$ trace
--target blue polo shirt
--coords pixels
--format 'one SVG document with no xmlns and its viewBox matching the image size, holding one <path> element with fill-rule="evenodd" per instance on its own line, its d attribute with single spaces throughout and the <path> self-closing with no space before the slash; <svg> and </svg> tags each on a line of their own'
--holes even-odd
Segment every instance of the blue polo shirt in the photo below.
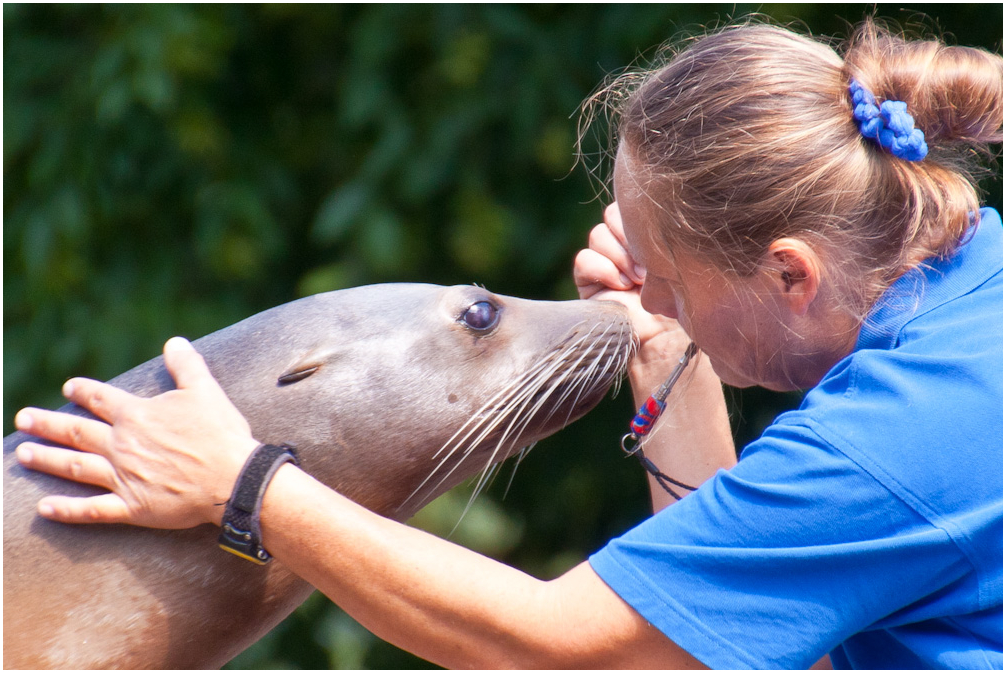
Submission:
<svg viewBox="0 0 1006 673">
<path fill-rule="evenodd" d="M 805 398 L 800 409 L 782 414 L 757 440 L 745 448 L 736 467 L 718 473 L 694 493 L 616 539 L 589 559 L 594 571 L 646 619 L 699 660 L 713 668 L 806 668 L 829 651 L 835 668 L 1002 668 L 1003 526 L 1003 223 L 993 209 L 983 209 L 980 226 L 952 258 L 931 261 L 901 278 L 883 295 L 864 325 L 853 353 L 839 362 Z"/>
</svg>

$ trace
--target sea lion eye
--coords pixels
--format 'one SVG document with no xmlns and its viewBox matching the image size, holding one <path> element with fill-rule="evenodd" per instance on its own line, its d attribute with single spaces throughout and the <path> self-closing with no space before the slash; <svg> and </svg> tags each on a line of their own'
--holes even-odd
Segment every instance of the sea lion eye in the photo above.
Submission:
<svg viewBox="0 0 1006 673">
<path fill-rule="evenodd" d="M 460 318 L 469 327 L 476 330 L 483 331 L 490 329 L 497 323 L 498 319 L 499 311 L 494 305 L 487 301 L 480 301 L 471 305 Z"/>
</svg>

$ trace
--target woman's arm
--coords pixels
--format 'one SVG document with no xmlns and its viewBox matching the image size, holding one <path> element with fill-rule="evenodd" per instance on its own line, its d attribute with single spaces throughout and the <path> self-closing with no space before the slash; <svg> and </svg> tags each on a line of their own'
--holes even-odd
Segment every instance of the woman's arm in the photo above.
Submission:
<svg viewBox="0 0 1006 673">
<path fill-rule="evenodd" d="M 295 467 L 283 466 L 266 494 L 262 517 L 265 546 L 300 576 L 316 586 L 372 632 L 406 650 L 447 668 L 694 668 L 702 665 L 652 626 L 622 600 L 585 563 L 548 583 L 447 541 L 374 514 L 330 490 Z"/>
<path fill-rule="evenodd" d="M 654 628 L 610 590 L 586 563 L 547 583 L 464 548 L 374 514 L 324 486 L 290 463 L 278 471 L 265 494 L 261 515 L 264 545 L 275 557 L 326 594 L 374 633 L 437 664 L 453 668 L 695 667 L 699 663 Z M 66 391 L 70 398 L 105 421 L 34 409 L 22 411 L 15 420 L 20 429 L 50 440 L 82 448 L 84 452 L 26 443 L 17 450 L 23 464 L 58 476 L 103 486 L 112 492 L 91 498 L 49 497 L 40 502 L 40 514 L 67 523 L 123 522 L 163 528 L 183 528 L 207 522 L 219 525 L 225 501 L 242 463 L 255 445 L 246 424 L 211 377 L 200 355 L 184 342 L 174 341 L 165 348 L 165 362 L 179 388 L 151 399 L 139 398 L 96 381 L 75 379 Z"/>
<path fill-rule="evenodd" d="M 612 203 L 605 211 L 604 221 L 591 231 L 588 248 L 579 252 L 574 265 L 574 277 L 581 298 L 618 301 L 627 307 L 640 345 L 628 371 L 636 409 L 666 380 L 691 341 L 675 320 L 646 312 L 640 303 L 640 289 L 645 279 L 645 269 L 640 268 L 629 253 L 617 204 Z M 693 360 L 667 400 L 667 408 L 644 444 L 645 453 L 663 473 L 687 484 L 698 486 L 721 468 L 731 468 L 737 461 L 721 382 L 713 371 L 708 359 L 701 352 Z M 650 486 L 654 512 L 672 503 L 674 499 L 650 476 Z"/>
<path fill-rule="evenodd" d="M 711 477 L 720 469 L 728 469 L 736 463 L 736 455 L 722 385 L 712 368 L 707 357 L 701 351 L 693 359 L 667 399 L 667 407 L 643 445 L 645 454 L 662 472 L 679 481 L 697 487 Z M 645 353 L 638 355 L 630 371 L 629 378 L 637 409 L 661 385 L 677 363 L 683 348 L 653 362 L 644 361 Z M 664 490 L 652 475 L 648 475 L 653 511 L 658 511 L 675 502 L 674 498 Z M 683 489 L 672 487 L 682 496 L 688 493 Z"/>
</svg>

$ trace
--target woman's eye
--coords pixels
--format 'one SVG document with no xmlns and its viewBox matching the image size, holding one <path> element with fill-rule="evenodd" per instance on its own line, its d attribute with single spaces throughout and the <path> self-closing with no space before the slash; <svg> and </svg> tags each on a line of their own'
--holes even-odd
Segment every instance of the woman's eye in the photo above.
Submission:
<svg viewBox="0 0 1006 673">
<path fill-rule="evenodd" d="M 485 301 L 480 301 L 470 306 L 461 317 L 461 320 L 469 327 L 476 330 L 486 330 L 492 327 L 496 324 L 498 317 L 498 310 L 492 303 Z"/>
</svg>

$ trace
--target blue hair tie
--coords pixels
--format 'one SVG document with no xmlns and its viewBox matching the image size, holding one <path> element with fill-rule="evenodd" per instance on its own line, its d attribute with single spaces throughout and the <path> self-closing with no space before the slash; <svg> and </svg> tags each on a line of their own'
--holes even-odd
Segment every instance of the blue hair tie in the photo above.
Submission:
<svg viewBox="0 0 1006 673">
<path fill-rule="evenodd" d="M 849 86 L 849 90 L 854 110 L 853 115 L 863 136 L 874 140 L 897 157 L 909 161 L 920 161 L 928 154 L 928 148 L 922 130 L 914 128 L 914 119 L 907 111 L 907 103 L 900 101 L 885 101 L 878 106 L 874 95 L 853 78 Z"/>
</svg>

